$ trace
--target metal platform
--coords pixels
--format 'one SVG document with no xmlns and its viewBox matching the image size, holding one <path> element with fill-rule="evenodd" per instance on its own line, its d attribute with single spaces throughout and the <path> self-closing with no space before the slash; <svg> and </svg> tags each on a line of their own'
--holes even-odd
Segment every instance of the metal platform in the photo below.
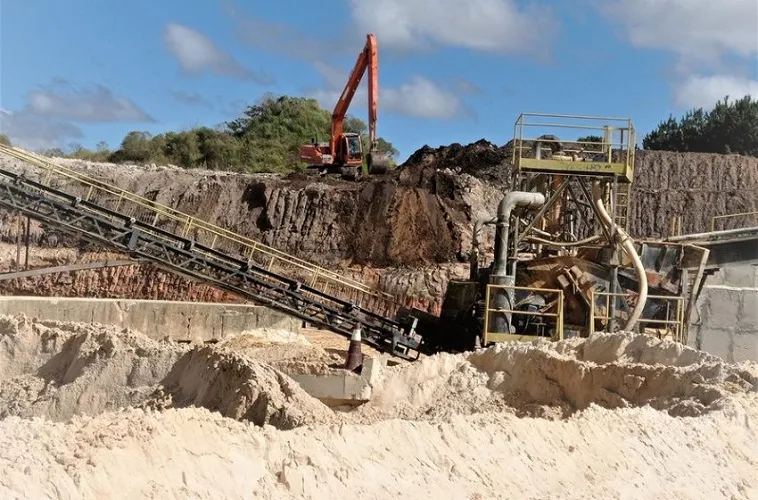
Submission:
<svg viewBox="0 0 758 500">
<path fill-rule="evenodd" d="M 189 277 L 244 296 L 259 304 L 268 306 L 349 338 L 354 328 L 361 326 L 364 342 L 397 357 L 415 359 L 422 348 L 420 339 L 414 332 L 414 324 L 401 323 L 392 319 L 399 306 L 391 295 L 379 293 L 368 286 L 236 234 L 116 187 L 105 184 L 21 150 L 0 146 L 0 152 L 31 164 L 40 178 L 39 182 L 0 168 L 0 208 L 20 213 L 78 238 L 144 259 L 170 272 Z M 54 184 L 63 184 L 67 189 L 61 190 Z"/>
<path fill-rule="evenodd" d="M 622 118 L 534 113 L 521 113 L 515 123 L 512 162 L 518 172 L 584 175 L 617 178 L 619 183 L 632 183 L 634 175 L 634 156 L 636 136 L 634 126 L 630 119 Z M 576 130 L 586 134 L 598 133 L 603 142 L 590 141 L 567 138 L 566 134 L 577 134 Z M 538 129 L 540 135 L 531 135 L 533 129 Z M 561 134 L 562 139 L 553 134 Z"/>
</svg>

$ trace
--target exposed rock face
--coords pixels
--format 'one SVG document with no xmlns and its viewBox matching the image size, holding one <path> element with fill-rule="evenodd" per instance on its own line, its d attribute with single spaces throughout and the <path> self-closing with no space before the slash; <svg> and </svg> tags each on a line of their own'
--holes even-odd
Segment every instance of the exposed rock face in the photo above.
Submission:
<svg viewBox="0 0 758 500">
<path fill-rule="evenodd" d="M 331 180 L 313 180 L 294 175 L 287 178 L 275 175 L 246 175 L 162 167 L 142 167 L 55 160 L 98 180 L 120 187 L 326 267 L 344 269 L 347 274 L 365 279 L 396 295 L 412 295 L 415 305 L 434 310 L 450 276 L 463 276 L 470 245 L 472 222 L 492 215 L 510 180 L 509 149 L 481 141 L 465 146 L 457 144 L 441 148 L 420 148 L 399 170 L 387 176 L 353 183 Z M 690 154 L 638 151 L 631 207 L 631 233 L 638 237 L 659 237 L 665 235 L 672 216 L 683 216 L 683 232 L 707 231 L 712 215 L 758 210 L 758 159 L 732 155 Z M 53 283 L 46 277 L 17 286 L 17 292 L 106 295 L 127 293 L 146 298 L 197 298 L 201 300 L 222 300 L 221 296 L 164 276 L 159 270 L 126 269 L 120 270 L 87 271 L 70 283 Z M 87 247 L 32 222 L 31 244 L 43 247 Z M 4 212 L 0 214 L 0 242 L 16 242 L 16 219 Z M 0 167 L 22 172 L 23 166 L 0 156 Z M 484 247 L 491 249 L 491 233 L 485 236 Z M 112 280 L 125 280 L 129 285 L 109 285 Z M 81 188 L 61 186 L 83 196 Z M 758 218 L 752 221 L 743 219 L 738 223 L 758 223 Z M 10 292 L 7 284 L 0 284 L 0 289 Z"/>
</svg>

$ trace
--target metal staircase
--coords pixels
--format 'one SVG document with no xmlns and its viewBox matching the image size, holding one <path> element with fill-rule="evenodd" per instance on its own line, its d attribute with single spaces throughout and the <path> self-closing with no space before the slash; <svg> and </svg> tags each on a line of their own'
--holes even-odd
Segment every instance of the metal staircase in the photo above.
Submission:
<svg viewBox="0 0 758 500">
<path fill-rule="evenodd" d="M 122 189 L 102 182 L 23 150 L 0 145 L 0 154 L 19 160 L 34 168 L 22 174 L 0 169 L 0 208 L 21 213 L 73 236 L 147 260 L 167 271 L 186 276 L 244 296 L 257 303 L 271 307 L 347 337 L 357 327 L 361 327 L 363 340 L 376 348 L 404 358 L 416 358 L 422 348 L 420 339 L 414 332 L 415 323 L 402 323 L 394 319 L 400 306 L 393 296 L 373 289 L 367 285 L 269 247 L 261 243 Z"/>
</svg>

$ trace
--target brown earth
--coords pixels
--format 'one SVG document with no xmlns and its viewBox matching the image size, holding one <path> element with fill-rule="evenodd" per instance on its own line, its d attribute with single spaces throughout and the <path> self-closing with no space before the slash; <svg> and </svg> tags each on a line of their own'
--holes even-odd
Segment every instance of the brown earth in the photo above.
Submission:
<svg viewBox="0 0 758 500">
<path fill-rule="evenodd" d="M 72 160 L 58 161 L 95 178 L 119 186 L 323 266 L 344 269 L 346 273 L 397 295 L 411 295 L 415 306 L 434 311 L 449 277 L 464 275 L 473 221 L 492 214 L 508 183 L 510 150 L 482 141 L 465 146 L 457 144 L 437 149 L 425 147 L 414 153 L 402 167 L 387 177 L 351 183 L 333 180 L 307 180 L 300 176 L 248 175 L 152 166 L 145 167 L 88 163 Z M 758 210 L 758 159 L 731 155 L 697 154 L 639 151 L 631 205 L 631 233 L 637 237 L 664 237 L 672 216 L 682 216 L 683 232 L 707 231 L 713 215 Z M 145 266 L 110 270 L 84 271 L 68 278 L 36 278 L 11 286 L 0 281 L 0 292 L 155 298 L 179 298 L 194 300 L 229 300 L 205 288 Z M 83 245 L 32 222 L 30 243 L 43 247 L 69 248 L 73 246 L 100 254 L 99 248 Z M 17 223 L 8 213 L 0 213 L 0 242 L 16 242 Z M 20 171 L 21 165 L 0 157 L 0 167 Z M 484 247 L 491 247 L 491 234 Z M 758 221 L 740 220 L 741 225 Z"/>
</svg>

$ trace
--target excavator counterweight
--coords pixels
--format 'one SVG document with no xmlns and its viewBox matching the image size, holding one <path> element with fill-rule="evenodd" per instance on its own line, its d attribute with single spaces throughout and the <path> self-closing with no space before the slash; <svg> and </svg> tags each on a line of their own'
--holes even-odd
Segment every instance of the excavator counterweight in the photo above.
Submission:
<svg viewBox="0 0 758 500">
<path fill-rule="evenodd" d="M 315 138 L 310 145 L 300 146 L 300 159 L 308 164 L 306 169 L 311 172 L 315 171 L 322 174 L 331 173 L 340 173 L 343 177 L 354 178 L 358 176 L 365 158 L 369 175 L 380 175 L 386 173 L 390 165 L 390 158 L 377 150 L 376 130 L 378 103 L 378 52 L 375 34 L 368 34 L 366 44 L 360 53 L 346 85 L 333 110 L 329 143 L 316 143 Z M 364 155 L 360 134 L 345 132 L 343 126 L 350 105 L 363 77 L 368 71 L 368 104 L 369 152 Z"/>
</svg>

